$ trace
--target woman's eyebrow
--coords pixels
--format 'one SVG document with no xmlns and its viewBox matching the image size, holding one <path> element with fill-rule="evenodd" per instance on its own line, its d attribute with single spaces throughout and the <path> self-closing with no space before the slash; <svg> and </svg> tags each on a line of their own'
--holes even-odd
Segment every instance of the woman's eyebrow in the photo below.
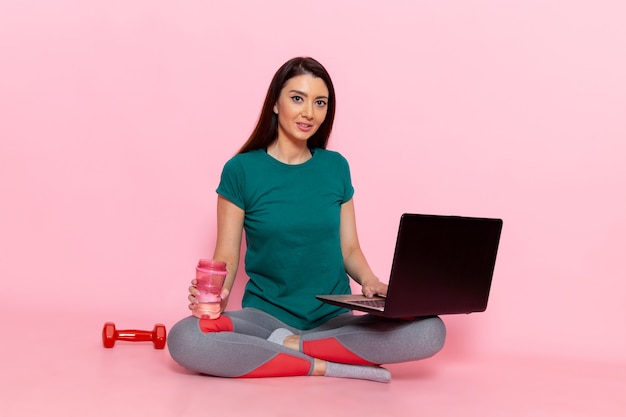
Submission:
<svg viewBox="0 0 626 417">
<path fill-rule="evenodd" d="M 293 89 L 288 92 L 292 93 L 296 93 L 296 94 L 304 96 L 304 97 L 308 97 L 308 94 L 302 91 L 297 90 Z M 328 99 L 328 97 L 326 96 L 319 96 L 315 98 L 318 99 Z"/>
</svg>

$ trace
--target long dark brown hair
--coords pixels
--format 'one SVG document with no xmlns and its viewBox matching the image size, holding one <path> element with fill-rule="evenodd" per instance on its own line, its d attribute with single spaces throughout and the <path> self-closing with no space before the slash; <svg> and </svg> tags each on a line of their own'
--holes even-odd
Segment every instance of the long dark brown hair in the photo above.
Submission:
<svg viewBox="0 0 626 417">
<path fill-rule="evenodd" d="M 333 124 L 336 104 L 335 93 L 331 78 L 326 69 L 315 59 L 308 57 L 297 57 L 288 61 L 278 69 L 271 82 L 256 126 L 249 138 L 237 153 L 243 153 L 266 148 L 277 139 L 278 131 L 278 119 L 273 109 L 279 98 L 282 89 L 289 79 L 301 75 L 308 74 L 322 79 L 329 91 L 326 118 L 315 133 L 307 142 L 308 148 L 326 148 Z"/>
</svg>

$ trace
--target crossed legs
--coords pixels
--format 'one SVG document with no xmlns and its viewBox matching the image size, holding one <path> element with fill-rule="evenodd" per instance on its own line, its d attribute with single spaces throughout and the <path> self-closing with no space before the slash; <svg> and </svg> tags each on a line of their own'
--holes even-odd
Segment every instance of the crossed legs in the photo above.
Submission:
<svg viewBox="0 0 626 417">
<path fill-rule="evenodd" d="M 247 308 L 238 311 L 225 313 L 219 320 L 206 323 L 194 317 L 184 318 L 170 330 L 168 337 L 168 347 L 173 358 L 185 368 L 205 374 L 227 377 L 289 376 L 296 375 L 321 375 L 370 379 L 387 382 L 390 377 L 380 373 L 378 364 L 412 361 L 430 357 L 442 349 L 445 338 L 445 326 L 438 317 L 421 318 L 409 321 L 399 320 L 387 320 L 372 316 L 357 316 L 347 313 L 330 320 L 316 329 L 303 331 L 292 327 L 259 310 Z M 285 329 L 278 340 L 272 340 L 271 336 L 278 329 Z M 376 375 L 369 375 L 372 370 Z"/>
</svg>

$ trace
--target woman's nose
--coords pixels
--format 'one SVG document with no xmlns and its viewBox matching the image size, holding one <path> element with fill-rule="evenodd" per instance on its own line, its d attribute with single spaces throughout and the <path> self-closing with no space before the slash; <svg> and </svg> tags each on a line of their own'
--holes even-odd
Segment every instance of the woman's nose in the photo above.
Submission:
<svg viewBox="0 0 626 417">
<path fill-rule="evenodd" d="M 308 119 L 312 118 L 314 113 L 313 106 L 313 104 L 311 103 L 305 103 L 305 104 L 302 109 L 301 114 L 304 117 Z"/>
</svg>

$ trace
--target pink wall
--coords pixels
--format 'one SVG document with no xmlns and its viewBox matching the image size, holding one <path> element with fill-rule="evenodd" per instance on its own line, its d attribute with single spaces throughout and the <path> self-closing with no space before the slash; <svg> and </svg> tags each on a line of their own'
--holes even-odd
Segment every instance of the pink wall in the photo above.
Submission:
<svg viewBox="0 0 626 417">
<path fill-rule="evenodd" d="M 211 255 L 214 236 L 215 189 L 223 162 L 235 152 L 252 128 L 271 75 L 283 61 L 297 55 L 313 55 L 323 62 L 333 75 L 340 101 L 331 146 L 351 160 L 361 241 L 374 269 L 385 279 L 389 268 L 399 213 L 403 211 L 502 217 L 505 223 L 490 305 L 486 313 L 445 318 L 450 328 L 449 349 L 466 354 L 504 350 L 623 360 L 626 277 L 626 169 L 623 161 L 626 149 L 626 33 L 622 25 L 626 7 L 620 1 L 394 1 L 247 2 L 85 1 L 0 2 L 0 280 L 0 314 L 24 309 L 99 312 L 111 319 L 141 316 L 171 324 L 186 312 L 186 290 L 197 258 Z"/>
</svg>

